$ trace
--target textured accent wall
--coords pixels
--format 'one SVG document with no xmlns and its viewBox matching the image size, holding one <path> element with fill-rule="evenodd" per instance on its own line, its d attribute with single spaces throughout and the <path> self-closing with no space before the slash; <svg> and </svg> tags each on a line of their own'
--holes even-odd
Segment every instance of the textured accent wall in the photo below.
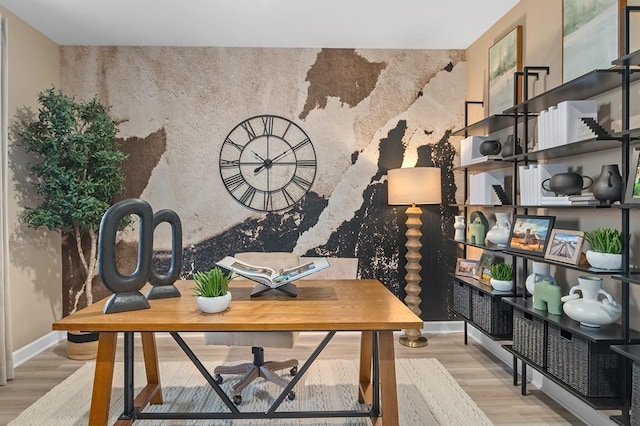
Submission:
<svg viewBox="0 0 640 426">
<path fill-rule="evenodd" d="M 387 206 L 386 171 L 391 168 L 419 165 L 443 168 L 443 206 L 423 207 L 423 319 L 447 319 L 448 284 L 447 274 L 455 265 L 455 247 L 445 239 L 452 235 L 454 211 L 445 206 L 456 199 L 452 167 L 455 150 L 449 140 L 451 130 L 462 126 L 465 91 L 464 51 L 452 50 L 397 50 L 115 47 L 61 47 L 62 87 L 71 94 L 85 98 L 95 93 L 112 108 L 112 114 L 120 121 L 120 136 L 129 157 L 125 166 L 127 185 L 125 197 L 142 197 L 156 210 L 169 207 L 178 213 L 183 223 L 185 254 L 184 275 L 211 267 L 218 258 L 240 251 L 293 251 L 301 255 L 359 257 L 359 276 L 378 278 L 399 297 L 404 297 L 405 208 Z M 315 147 L 318 173 L 308 194 L 290 209 L 264 214 L 248 209 L 232 198 L 223 185 L 218 166 L 220 150 L 227 134 L 244 119 L 261 114 L 274 114 L 295 122 L 306 132 Z M 169 234 L 159 229 L 155 237 L 160 263 L 162 252 L 170 246 Z M 133 229 L 124 234 L 122 253 L 128 253 L 138 234 Z M 73 295 L 77 272 L 70 265 L 66 271 L 69 288 L 64 294 Z M 127 254 L 118 257 L 126 265 Z"/>
</svg>

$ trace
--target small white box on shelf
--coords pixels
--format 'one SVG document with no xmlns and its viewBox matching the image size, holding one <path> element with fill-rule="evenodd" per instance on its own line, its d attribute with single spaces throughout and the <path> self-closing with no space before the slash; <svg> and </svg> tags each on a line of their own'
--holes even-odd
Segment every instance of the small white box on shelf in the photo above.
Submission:
<svg viewBox="0 0 640 426">
<path fill-rule="evenodd" d="M 482 173 L 473 174 L 469 176 L 469 203 L 475 205 L 499 205 L 502 204 L 493 188 L 493 185 L 499 185 L 504 188 L 504 172 L 484 172 Z"/>
<path fill-rule="evenodd" d="M 558 104 L 557 109 L 558 136 L 560 144 L 566 144 L 576 142 L 590 138 L 595 136 L 589 128 L 581 119 L 584 118 L 591 118 L 597 121 L 597 101 L 593 100 L 582 100 L 580 101 L 565 101 Z"/>
<path fill-rule="evenodd" d="M 460 150 L 461 165 L 463 166 L 480 162 L 486 161 L 490 159 L 501 158 L 500 156 L 483 156 L 479 150 L 480 144 L 486 140 L 490 140 L 493 138 L 486 136 L 469 136 L 461 141 Z"/>
</svg>

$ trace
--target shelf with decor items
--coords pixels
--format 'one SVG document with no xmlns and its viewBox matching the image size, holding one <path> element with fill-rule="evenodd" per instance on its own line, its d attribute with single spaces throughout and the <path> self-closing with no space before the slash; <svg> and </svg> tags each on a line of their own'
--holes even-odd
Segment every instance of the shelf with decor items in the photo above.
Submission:
<svg viewBox="0 0 640 426">
<path fill-rule="evenodd" d="M 513 297 L 517 294 L 513 291 L 496 291 L 489 283 L 484 283 L 473 277 L 450 274 L 452 279 L 453 304 L 448 310 L 461 318 L 464 323 L 464 344 L 468 343 L 467 324 L 470 324 L 484 334 L 497 341 L 512 339 L 512 307 L 502 303 L 502 297 Z"/>
</svg>

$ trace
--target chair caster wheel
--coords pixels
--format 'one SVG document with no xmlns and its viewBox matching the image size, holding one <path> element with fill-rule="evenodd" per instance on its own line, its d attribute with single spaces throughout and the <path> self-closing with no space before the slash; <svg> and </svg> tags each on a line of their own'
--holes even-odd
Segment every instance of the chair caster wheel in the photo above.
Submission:
<svg viewBox="0 0 640 426">
<path fill-rule="evenodd" d="M 242 399 L 241 395 L 238 394 L 233 396 L 233 401 L 235 405 L 240 405 L 242 403 Z"/>
<path fill-rule="evenodd" d="M 223 378 L 220 374 L 216 374 L 214 377 L 214 379 L 215 383 L 219 385 L 223 383 L 224 379 Z"/>
<path fill-rule="evenodd" d="M 291 391 L 287 396 L 288 399 L 290 400 L 294 400 L 296 395 L 294 391 Z"/>
<path fill-rule="evenodd" d="M 298 371 L 298 367 L 296 366 L 295 366 L 290 369 L 290 374 L 291 376 L 295 376 L 296 375 Z"/>
</svg>

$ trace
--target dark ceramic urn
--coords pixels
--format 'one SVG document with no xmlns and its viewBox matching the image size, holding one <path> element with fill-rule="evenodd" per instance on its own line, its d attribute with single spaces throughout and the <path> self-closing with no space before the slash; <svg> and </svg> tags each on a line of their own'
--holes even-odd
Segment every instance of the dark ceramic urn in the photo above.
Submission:
<svg viewBox="0 0 640 426">
<path fill-rule="evenodd" d="M 599 176 L 594 182 L 592 190 L 595 198 L 605 203 L 609 204 L 622 200 L 622 178 L 617 164 L 602 165 L 601 173 Z"/>
<path fill-rule="evenodd" d="M 565 173 L 554 174 L 551 178 L 545 179 L 542 183 L 542 188 L 548 191 L 554 192 L 558 196 L 564 196 L 580 194 L 582 190 L 590 187 L 594 181 L 588 176 L 582 176 L 573 172 L 569 172 Z"/>
<path fill-rule="evenodd" d="M 480 154 L 484 156 L 496 155 L 500 153 L 501 149 L 501 145 L 499 141 L 495 140 L 485 140 L 480 144 L 479 149 Z"/>
</svg>

